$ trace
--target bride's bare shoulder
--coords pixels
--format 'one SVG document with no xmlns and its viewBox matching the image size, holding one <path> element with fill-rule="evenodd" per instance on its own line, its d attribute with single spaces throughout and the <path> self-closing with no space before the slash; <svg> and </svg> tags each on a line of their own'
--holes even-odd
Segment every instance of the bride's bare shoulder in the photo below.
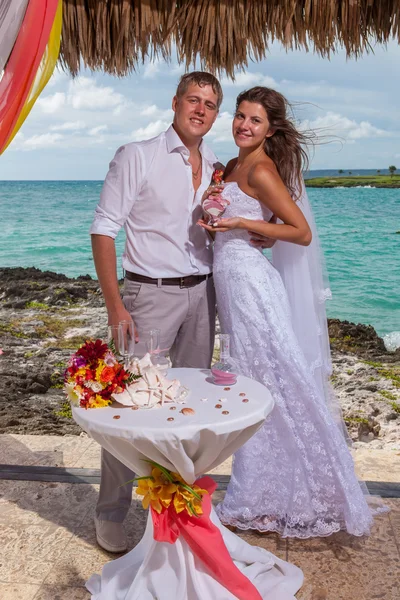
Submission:
<svg viewBox="0 0 400 600">
<path fill-rule="evenodd" d="M 256 188 L 261 182 L 265 183 L 269 181 L 272 183 L 277 181 L 277 179 L 280 179 L 277 169 L 274 162 L 267 156 L 265 161 L 265 159 L 254 164 L 250 170 L 248 177 L 249 185 Z"/>
<path fill-rule="evenodd" d="M 225 168 L 224 174 L 224 178 L 226 181 L 226 179 L 236 166 L 238 158 L 236 157 L 230 160 L 229 160 Z"/>
</svg>

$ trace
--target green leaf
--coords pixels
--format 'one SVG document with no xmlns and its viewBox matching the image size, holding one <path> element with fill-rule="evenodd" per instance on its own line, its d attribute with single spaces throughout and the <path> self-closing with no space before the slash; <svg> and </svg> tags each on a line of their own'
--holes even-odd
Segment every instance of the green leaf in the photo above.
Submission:
<svg viewBox="0 0 400 600">
<path fill-rule="evenodd" d="M 194 497 L 200 501 L 202 501 L 202 497 L 193 490 L 193 488 L 192 488 L 186 484 L 179 482 L 179 485 L 194 496 Z"/>
<path fill-rule="evenodd" d="M 152 465 L 152 466 L 160 469 L 165 476 L 171 483 L 175 481 L 174 480 L 172 476 L 170 471 L 165 468 L 161 465 L 154 461 L 147 459 L 142 459 L 143 461 L 148 463 Z"/>
</svg>

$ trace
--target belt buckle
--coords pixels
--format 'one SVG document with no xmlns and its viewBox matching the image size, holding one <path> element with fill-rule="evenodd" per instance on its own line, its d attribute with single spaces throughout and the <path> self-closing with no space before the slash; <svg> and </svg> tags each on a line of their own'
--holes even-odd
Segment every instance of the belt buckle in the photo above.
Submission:
<svg viewBox="0 0 400 600">
<path fill-rule="evenodd" d="M 180 284 L 179 284 L 181 289 L 187 287 L 185 284 L 185 277 L 181 277 L 180 280 Z"/>
</svg>

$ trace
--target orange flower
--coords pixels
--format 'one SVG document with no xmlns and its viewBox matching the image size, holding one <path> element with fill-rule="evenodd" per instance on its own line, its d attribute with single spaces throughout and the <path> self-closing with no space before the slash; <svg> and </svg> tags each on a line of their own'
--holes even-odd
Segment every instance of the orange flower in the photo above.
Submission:
<svg viewBox="0 0 400 600">
<path fill-rule="evenodd" d="M 110 382 L 114 379 L 115 373 L 114 368 L 105 366 L 100 375 L 100 380 L 105 383 Z"/>
</svg>

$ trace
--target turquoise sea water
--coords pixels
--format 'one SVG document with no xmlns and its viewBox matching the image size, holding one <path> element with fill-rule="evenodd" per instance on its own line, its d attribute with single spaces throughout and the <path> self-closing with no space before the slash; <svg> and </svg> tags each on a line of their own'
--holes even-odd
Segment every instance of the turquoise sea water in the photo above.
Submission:
<svg viewBox="0 0 400 600">
<path fill-rule="evenodd" d="M 400 275 L 399 271 L 400 251 L 400 221 L 400 189 L 348 188 L 308 189 L 309 195 L 313 206 L 330 276 L 333 298 L 328 304 L 329 316 L 373 325 L 381 335 L 400 330 Z M 0 262 L 1 267 L 31 266 L 75 276 L 87 273 L 95 277 L 88 231 L 103 182 L 91 181 L 16 181 L 0 182 L 1 227 Z M 117 252 L 121 256 L 124 243 L 124 232 L 117 237 Z"/>
</svg>

